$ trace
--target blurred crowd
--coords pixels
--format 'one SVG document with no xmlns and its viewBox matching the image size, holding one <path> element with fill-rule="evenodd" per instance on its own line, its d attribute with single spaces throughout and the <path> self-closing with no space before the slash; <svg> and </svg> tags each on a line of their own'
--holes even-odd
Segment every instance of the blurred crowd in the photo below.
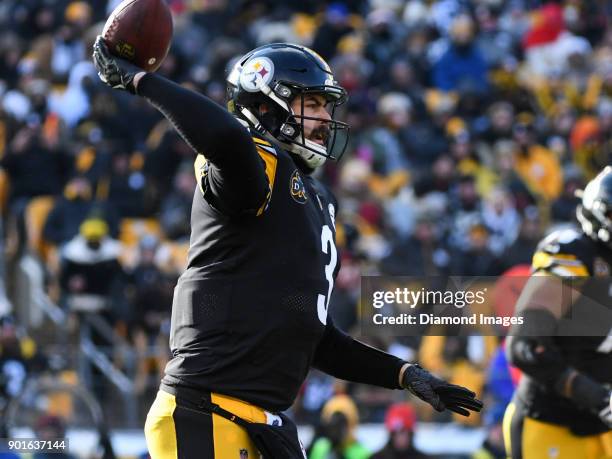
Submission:
<svg viewBox="0 0 612 459">
<path fill-rule="evenodd" d="M 175 22 L 171 51 L 158 72 L 224 104 L 226 70 L 234 58 L 258 45 L 279 41 L 308 45 L 327 59 L 350 98 L 338 115 L 352 126 L 349 146 L 341 162 L 328 164 L 316 173 L 336 194 L 340 203 L 338 236 L 342 263 L 330 309 L 343 329 L 356 331 L 360 274 L 431 276 L 453 274 L 493 277 L 528 264 L 538 241 L 555 225 L 573 224 L 577 199 L 573 194 L 612 158 L 612 4 L 604 0 L 543 2 L 535 0 L 374 0 L 285 2 L 270 0 L 168 0 Z M 6 262 L 9 267 L 25 252 L 35 254 L 45 266 L 47 292 L 65 309 L 101 314 L 141 355 L 136 381 L 140 394 L 154 391 L 166 357 L 172 288 L 185 263 L 190 227 L 190 210 L 195 184 L 192 151 L 157 112 L 143 100 L 108 88 L 99 81 L 89 56 L 93 42 L 118 0 L 4 0 L 0 5 L 0 202 L 2 206 Z M 434 371 L 460 381 L 470 380 L 500 404 L 467 424 L 497 426 L 511 391 L 497 337 L 373 340 L 399 356 L 421 361 Z M 394 394 L 341 384 L 321 374 L 311 374 L 293 411 L 301 421 L 317 423 L 330 396 L 348 393 L 355 398 L 364 419 L 381 422 Z M 326 457 L 323 446 L 313 445 L 312 458 Z M 422 409 L 417 415 L 425 419 L 446 420 Z M 5 278 L 11 291 L 11 269 Z"/>
</svg>

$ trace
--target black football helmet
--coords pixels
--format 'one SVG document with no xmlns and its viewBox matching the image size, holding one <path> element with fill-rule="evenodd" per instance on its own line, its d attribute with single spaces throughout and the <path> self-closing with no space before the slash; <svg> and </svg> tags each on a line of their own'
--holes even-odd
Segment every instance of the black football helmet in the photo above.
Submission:
<svg viewBox="0 0 612 459">
<path fill-rule="evenodd" d="M 347 100 L 346 91 L 337 84 L 329 66 L 317 53 L 303 46 L 283 43 L 276 43 L 260 47 L 248 53 L 236 62 L 227 78 L 228 109 L 255 131 L 272 142 L 300 157 L 307 167 L 312 170 L 324 163 L 327 158 L 337 160 L 345 150 L 348 140 L 348 125 L 334 119 L 336 108 Z M 297 97 L 301 97 L 303 114 L 304 98 L 307 94 L 323 95 L 327 102 L 331 120 L 304 116 L 293 111 L 290 104 Z M 305 138 L 304 123 L 306 119 L 325 121 L 330 131 L 324 146 Z M 267 108 L 263 114 L 259 108 L 263 103 Z"/>
<path fill-rule="evenodd" d="M 577 217 L 585 234 L 592 238 L 601 242 L 612 249 L 612 166 L 607 166 L 604 170 L 597 175 L 594 179 L 589 182 L 583 191 L 576 193 L 583 199 L 577 210 Z"/>
</svg>

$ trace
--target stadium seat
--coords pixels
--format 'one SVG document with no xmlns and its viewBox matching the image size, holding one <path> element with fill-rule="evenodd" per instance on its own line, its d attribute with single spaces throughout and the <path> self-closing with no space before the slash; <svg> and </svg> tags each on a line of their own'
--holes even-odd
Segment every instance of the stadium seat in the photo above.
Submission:
<svg viewBox="0 0 612 459">
<path fill-rule="evenodd" d="M 119 238 L 123 245 L 127 247 L 132 247 L 136 246 L 141 238 L 146 234 L 150 234 L 159 237 L 161 236 L 161 228 L 158 220 L 152 219 L 138 219 L 126 218 L 121 220 L 120 225 L 120 233 Z"/>
<path fill-rule="evenodd" d="M 186 268 L 188 255 L 189 245 L 187 242 L 182 243 L 176 242 L 167 242 L 170 252 L 170 256 L 169 263 L 172 269 L 178 272 L 182 272 Z"/>
<path fill-rule="evenodd" d="M 59 391 L 55 392 L 51 392 L 48 398 L 48 403 L 47 412 L 52 415 L 60 417 L 64 419 L 71 419 L 74 414 L 73 395 L 65 391 Z M 62 372 L 59 376 L 60 381 L 63 383 L 74 386 L 78 386 L 78 377 L 76 372 L 71 370 L 67 370 Z"/>
</svg>

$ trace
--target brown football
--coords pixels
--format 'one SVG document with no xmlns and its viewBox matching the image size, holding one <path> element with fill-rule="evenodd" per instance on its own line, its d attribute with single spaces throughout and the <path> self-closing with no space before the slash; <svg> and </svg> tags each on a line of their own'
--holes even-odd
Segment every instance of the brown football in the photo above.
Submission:
<svg viewBox="0 0 612 459">
<path fill-rule="evenodd" d="M 171 11 L 164 0 L 123 0 L 115 9 L 106 22 L 102 35 L 111 53 L 129 61 L 149 72 L 153 72 L 159 68 L 168 52 L 172 38 L 173 26 Z"/>
</svg>

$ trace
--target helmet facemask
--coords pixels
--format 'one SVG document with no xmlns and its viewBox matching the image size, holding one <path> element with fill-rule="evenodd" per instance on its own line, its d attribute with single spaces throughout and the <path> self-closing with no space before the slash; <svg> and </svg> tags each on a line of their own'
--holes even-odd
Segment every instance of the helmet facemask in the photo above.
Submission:
<svg viewBox="0 0 612 459">
<path fill-rule="evenodd" d="M 291 88 L 287 83 L 279 83 L 278 91 L 285 93 L 288 88 L 291 92 L 291 100 L 286 102 L 286 106 L 281 106 L 280 123 L 276 126 L 270 126 L 275 138 L 284 148 L 300 157 L 310 169 L 314 169 L 324 163 L 326 159 L 339 160 L 346 148 L 349 128 L 347 124 L 334 119 L 337 107 L 343 103 L 346 97 L 344 93 L 338 93 L 330 92 L 330 87 L 312 88 L 301 88 L 297 87 Z M 306 115 L 305 101 L 309 95 L 323 96 L 326 101 L 326 109 L 329 114 L 329 119 Z M 314 121 L 318 125 L 307 135 L 307 125 L 309 121 Z M 299 100 L 299 108 L 297 114 L 293 107 L 291 101 Z M 310 139 L 317 134 L 321 137 L 322 144 Z"/>
<path fill-rule="evenodd" d="M 325 84 L 310 86 L 299 84 L 293 81 L 275 80 L 257 76 L 253 70 L 248 68 L 252 61 L 249 57 L 235 65 L 227 80 L 230 88 L 230 101 L 232 111 L 245 120 L 254 130 L 267 139 L 299 157 L 307 168 L 313 170 L 323 164 L 328 159 L 339 160 L 348 144 L 348 125 L 334 119 L 337 107 L 346 101 L 346 90 L 336 85 L 330 72 L 326 78 Z M 324 97 L 327 103 L 330 119 L 304 115 L 305 108 L 304 103 L 308 95 L 319 95 Z M 323 145 L 308 138 L 306 123 L 314 120 L 327 134 Z M 264 65 L 272 74 L 275 65 L 268 59 L 259 58 L 259 63 Z M 300 110 L 297 114 L 291 106 L 294 100 L 300 100 Z M 266 110 L 260 110 L 264 104 Z"/>
</svg>

